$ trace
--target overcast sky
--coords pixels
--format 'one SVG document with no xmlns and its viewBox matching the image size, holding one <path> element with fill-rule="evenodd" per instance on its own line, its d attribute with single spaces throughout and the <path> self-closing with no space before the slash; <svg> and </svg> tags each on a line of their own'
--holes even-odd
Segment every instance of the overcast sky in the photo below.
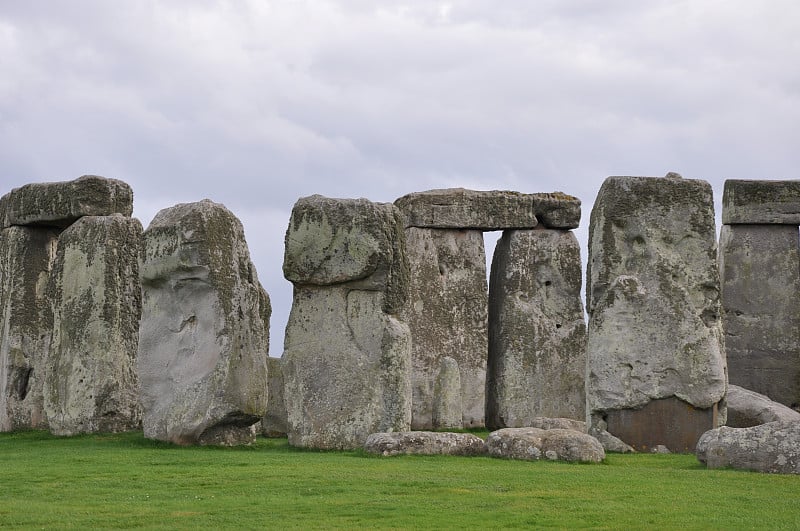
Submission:
<svg viewBox="0 0 800 531">
<path fill-rule="evenodd" d="M 588 218 L 599 186 L 607 175 L 663 175 L 669 171 L 711 182 L 718 204 L 725 179 L 797 179 L 800 164 L 800 3 L 795 0 L 588 1 L 579 0 L 411 2 L 349 1 L 71 1 L 0 0 L 0 194 L 30 182 L 68 180 L 91 173 L 125 180 L 135 189 L 135 214 L 146 227 L 158 209 L 207 198 L 223 203 L 243 221 L 254 262 L 273 303 L 271 356 L 280 356 L 292 287 L 282 276 L 283 238 L 294 201 L 310 194 L 389 201 L 410 192 L 449 187 L 568 193 L 583 200 L 583 222 L 578 234 L 585 248 Z"/>
</svg>

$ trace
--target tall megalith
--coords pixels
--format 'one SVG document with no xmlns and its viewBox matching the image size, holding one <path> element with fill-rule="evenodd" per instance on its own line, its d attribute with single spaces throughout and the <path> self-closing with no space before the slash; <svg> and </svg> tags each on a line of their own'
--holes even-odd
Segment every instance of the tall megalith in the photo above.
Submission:
<svg viewBox="0 0 800 531">
<path fill-rule="evenodd" d="M 711 186 L 704 181 L 676 178 L 610 177 L 602 184 L 591 215 L 587 280 L 587 308 L 589 315 L 587 355 L 587 414 L 591 429 L 604 429 L 640 450 L 662 444 L 674 451 L 692 451 L 701 434 L 722 422 L 717 408 L 724 399 L 726 386 L 725 359 L 721 341 L 719 278 L 716 263 L 716 240 Z"/>
<path fill-rule="evenodd" d="M 289 443 L 295 446 L 329 449 L 360 449 L 371 433 L 409 430 L 411 415 L 410 363 L 410 337 L 408 326 L 397 316 L 407 294 L 409 274 L 400 214 L 393 205 L 376 203 L 363 199 L 332 199 L 316 195 L 299 199 L 294 206 L 286 235 L 283 270 L 285 277 L 294 284 L 293 303 L 286 330 L 283 359 L 283 372 Z"/>
<path fill-rule="evenodd" d="M 269 321 L 271 310 L 268 296 L 259 282 L 249 254 L 241 222 L 223 205 L 206 200 L 195 203 L 181 204 L 159 211 L 145 232 L 141 263 L 143 301 L 138 360 L 145 437 L 181 444 L 211 444 L 230 445 L 251 443 L 255 437 L 255 424 L 265 415 L 267 400 L 267 369 Z"/>
</svg>

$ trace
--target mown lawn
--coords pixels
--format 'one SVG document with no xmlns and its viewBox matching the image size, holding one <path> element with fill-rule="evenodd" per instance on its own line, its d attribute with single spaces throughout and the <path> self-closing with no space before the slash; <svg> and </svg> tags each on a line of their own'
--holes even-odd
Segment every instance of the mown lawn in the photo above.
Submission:
<svg viewBox="0 0 800 531">
<path fill-rule="evenodd" d="M 510 461 L 488 458 L 429 457 L 414 456 L 386 458 L 368 456 L 360 452 L 318 452 L 290 449 L 285 439 L 261 439 L 251 448 L 182 448 L 146 440 L 138 433 L 57 438 L 41 432 L 0 434 L 0 527 L 51 528 L 363 528 L 489 528 L 704 529 L 800 529 L 800 477 L 770 475 L 728 470 L 708 471 L 690 455 L 611 455 L 600 465 Z"/>
</svg>

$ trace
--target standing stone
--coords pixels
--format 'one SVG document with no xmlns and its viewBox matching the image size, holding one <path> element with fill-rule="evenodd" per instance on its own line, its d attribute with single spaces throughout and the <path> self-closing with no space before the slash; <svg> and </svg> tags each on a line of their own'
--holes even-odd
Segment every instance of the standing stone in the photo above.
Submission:
<svg viewBox="0 0 800 531">
<path fill-rule="evenodd" d="M 411 341 L 408 326 L 396 316 L 407 295 L 408 269 L 400 212 L 392 205 L 373 203 L 364 199 L 334 199 L 312 196 L 299 199 L 293 209 L 286 236 L 284 276 L 294 284 L 293 303 L 286 330 L 283 362 L 289 443 L 296 446 L 330 449 L 353 449 L 362 447 L 370 433 L 409 430 L 411 409 L 410 368 Z"/>
<path fill-rule="evenodd" d="M 724 399 L 726 384 L 724 351 L 721 347 L 720 307 L 712 192 L 710 184 L 699 180 L 634 177 L 609 177 L 602 186 L 591 215 L 587 280 L 587 304 L 589 315 L 587 358 L 587 414 L 591 429 L 604 428 L 641 451 L 662 444 L 674 451 L 692 451 L 701 433 L 724 422 L 724 415 L 717 415 L 717 406 Z"/>
<path fill-rule="evenodd" d="M 440 369 L 435 382 L 432 420 L 434 429 L 459 428 L 463 426 L 462 416 L 461 389 L 460 373 L 457 361 L 449 357 L 444 357 L 441 361 Z"/>
<path fill-rule="evenodd" d="M 267 359 L 268 375 L 268 392 L 267 411 L 261 422 L 261 428 L 262 434 L 266 437 L 285 437 L 288 432 L 287 416 L 284 395 L 284 384 L 282 359 L 271 357 Z"/>
<path fill-rule="evenodd" d="M 58 230 L 13 226 L 0 231 L 0 431 L 12 431 L 24 429 L 47 429 L 47 424 L 44 409 L 43 387 L 46 362 L 53 328 L 51 302 L 46 288 L 55 256 Z"/>
<path fill-rule="evenodd" d="M 731 383 L 762 394 L 789 407 L 800 407 L 800 234 L 796 225 L 723 225 L 720 237 L 720 272 L 722 284 L 722 304 L 729 379 Z"/>
<path fill-rule="evenodd" d="M 538 417 L 585 418 L 586 329 L 581 298 L 581 265 L 579 244 L 571 231 L 541 230 L 506 230 L 496 245 L 490 282 L 489 321 L 489 351 L 487 371 L 487 399 L 486 424 L 491 429 L 531 426 L 531 421 Z"/>
<path fill-rule="evenodd" d="M 485 251 L 482 231 L 474 230 L 431 229 L 410 227 L 405 230 L 411 274 L 408 300 L 402 314 L 411 331 L 413 370 L 412 376 L 413 402 L 412 429 L 433 429 L 434 386 L 442 358 L 451 357 L 456 361 L 460 370 L 463 427 L 479 427 L 484 425 L 486 360 L 488 347 L 488 319 Z"/>
<path fill-rule="evenodd" d="M 141 292 L 137 259 L 141 244 L 142 227 L 138 220 L 121 216 L 91 216 L 80 218 L 59 236 L 57 253 L 50 286 L 53 305 L 53 338 L 45 376 L 44 404 L 50 431 L 57 435 L 97 432 L 114 432 L 138 429 L 141 421 L 138 399 L 138 381 L 135 368 L 139 320 L 141 313 Z"/>
<path fill-rule="evenodd" d="M 197 203 L 181 204 L 160 211 L 145 232 L 141 264 L 143 299 L 138 366 L 142 389 L 144 436 L 180 444 L 208 444 L 231 445 L 251 443 L 255 437 L 255 424 L 265 415 L 267 404 L 267 370 L 269 321 L 271 310 L 268 296 L 259 282 L 249 254 L 241 222 L 223 205 L 206 200 Z"/>
</svg>

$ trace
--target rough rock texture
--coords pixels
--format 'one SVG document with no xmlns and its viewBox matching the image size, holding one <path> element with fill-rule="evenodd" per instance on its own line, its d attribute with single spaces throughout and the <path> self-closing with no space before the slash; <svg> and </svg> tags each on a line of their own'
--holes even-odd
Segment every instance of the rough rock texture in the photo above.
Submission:
<svg viewBox="0 0 800 531">
<path fill-rule="evenodd" d="M 283 368 L 289 439 L 291 445 L 327 449 L 360 449 L 371 433 L 409 430 L 411 416 L 410 360 L 411 339 L 409 329 L 394 313 L 404 302 L 407 291 L 408 271 L 400 212 L 393 205 L 372 203 L 366 200 L 332 199 L 314 196 L 299 199 L 293 210 L 286 236 L 285 276 L 294 283 L 294 296 L 284 343 Z"/>
<path fill-rule="evenodd" d="M 268 371 L 268 394 L 267 411 L 261 422 L 261 432 L 266 437 L 284 437 L 288 434 L 287 416 L 284 398 L 284 387 L 282 359 L 270 357 L 267 361 Z"/>
<path fill-rule="evenodd" d="M 582 433 L 587 433 L 586 422 L 568 418 L 559 418 L 537 417 L 531 419 L 527 427 L 536 428 L 545 430 L 556 429 L 567 429 L 576 431 Z M 629 453 L 636 451 L 634 449 L 618 438 L 603 430 L 595 428 L 588 433 L 600 442 L 606 452 Z"/>
<path fill-rule="evenodd" d="M 72 181 L 28 184 L 10 191 L 0 202 L 4 205 L 0 208 L 0 222 L 4 228 L 13 225 L 40 225 L 64 228 L 83 216 L 108 216 L 119 213 L 130 218 L 133 207 L 133 192 L 129 185 L 121 181 L 98 176 L 86 175 Z"/>
<path fill-rule="evenodd" d="M 485 455 L 487 451 L 485 443 L 482 439 L 472 434 L 462 433 L 414 431 L 410 432 L 378 433 L 369 435 L 363 449 L 368 453 L 389 456 L 406 454 L 427 455 L 445 455 L 474 456 Z"/>
<path fill-rule="evenodd" d="M 12 431 L 24 429 L 46 429 L 47 425 L 43 407 L 43 388 L 46 363 L 53 328 L 51 303 L 47 287 L 55 255 L 58 236 L 58 230 L 26 227 L 10 227 L 0 231 L 0 431 Z"/>
<path fill-rule="evenodd" d="M 457 361 L 450 357 L 444 357 L 441 361 L 440 369 L 435 382 L 432 415 L 432 422 L 435 429 L 461 428 L 463 424 L 462 415 L 461 388 L 460 372 Z"/>
<path fill-rule="evenodd" d="M 488 346 L 488 322 L 486 266 L 483 236 L 480 231 L 472 230 L 427 229 L 411 227 L 406 230 L 407 252 L 411 270 L 407 303 L 401 314 L 411 330 L 412 338 L 413 429 L 431 429 L 435 381 L 443 357 L 450 357 L 457 361 L 460 372 L 463 427 L 479 427 L 484 425 L 486 359 Z"/>
<path fill-rule="evenodd" d="M 545 430 L 537 428 L 528 427 L 526 428 L 507 428 L 495 431 L 488 436 L 486 443 L 489 454 L 494 457 L 525 460 L 537 460 L 541 459 L 558 460 L 577 462 L 601 462 L 605 457 L 605 453 L 599 441 L 590 435 L 570 429 L 553 429 Z"/>
<path fill-rule="evenodd" d="M 800 422 L 800 413 L 782 404 L 772 401 L 766 396 L 735 385 L 729 385 L 726 398 L 728 411 L 727 421 L 726 425 L 730 427 L 742 428 L 749 427 L 776 421 L 793 422 Z"/>
<path fill-rule="evenodd" d="M 768 396 L 773 400 L 791 407 L 800 407 L 800 235 L 796 226 L 780 225 L 724 225 L 721 230 L 719 259 L 722 290 L 722 303 L 729 382 Z"/>
<path fill-rule="evenodd" d="M 619 438 L 606 431 L 595 427 L 588 430 L 588 434 L 597 439 L 601 444 L 606 452 L 619 453 L 634 453 L 636 450 Z"/>
<path fill-rule="evenodd" d="M 580 200 L 559 192 L 551 193 L 528 194 L 506 191 L 478 191 L 455 188 L 413 193 L 400 198 L 394 202 L 403 212 L 406 218 L 406 227 L 454 229 L 496 230 L 513 229 L 531 229 L 542 223 L 545 227 L 570 229 L 578 227 L 581 211 Z"/>
<path fill-rule="evenodd" d="M 138 380 L 135 367 L 141 306 L 141 291 L 137 259 L 141 245 L 142 227 L 138 220 L 121 216 L 81 217 L 59 236 L 57 253 L 49 287 L 53 303 L 53 337 L 45 374 L 44 391 L 44 405 L 50 431 L 58 436 L 92 432 L 114 432 L 138 429 L 142 423 L 138 401 Z"/>
<path fill-rule="evenodd" d="M 143 303 L 138 361 L 145 437 L 181 444 L 246 444 L 254 440 L 256 430 L 251 426 L 264 416 L 267 406 L 267 369 L 269 320 L 271 309 L 268 296 L 261 286 L 251 260 L 240 221 L 222 205 L 205 200 L 197 203 L 182 204 L 160 211 L 145 232 L 141 264 Z"/>
<path fill-rule="evenodd" d="M 606 428 L 606 418 L 612 411 L 628 428 L 625 434 L 615 431 L 609 418 L 608 431 L 635 447 L 663 444 L 672 449 L 682 447 L 686 439 L 696 441 L 703 432 L 724 421 L 724 409 L 717 417 L 714 410 L 724 398 L 726 386 L 725 360 L 721 342 L 720 309 L 712 192 L 710 185 L 703 181 L 672 178 L 609 177 L 602 186 L 591 214 L 587 282 L 587 307 L 589 314 L 587 357 L 587 412 L 591 427 Z M 667 421 L 676 429 L 663 433 L 669 440 L 638 441 L 630 438 L 643 433 L 655 433 L 654 428 Z M 681 403 L 665 403 L 659 414 L 673 417 L 634 413 L 654 401 L 673 397 Z M 703 416 L 702 426 L 686 421 L 697 416 Z"/>
<path fill-rule="evenodd" d="M 487 369 L 486 425 L 492 429 L 529 426 L 531 419 L 540 416 L 585 419 L 586 328 L 581 297 L 581 265 L 579 245 L 572 232 L 557 230 L 510 230 L 503 233 L 495 248 L 489 291 L 489 349 Z"/>
<path fill-rule="evenodd" d="M 723 224 L 773 224 L 800 225 L 800 180 L 786 181 L 744 180 L 727 180 L 724 185 L 722 219 Z"/>
<path fill-rule="evenodd" d="M 772 473 L 793 474 L 800 474 L 800 423 L 793 421 L 791 422 L 773 422 L 747 428 L 733 428 L 725 426 L 705 432 L 698 442 L 696 453 L 698 460 L 705 464 L 710 468 L 721 468 L 726 467 Z"/>
</svg>

